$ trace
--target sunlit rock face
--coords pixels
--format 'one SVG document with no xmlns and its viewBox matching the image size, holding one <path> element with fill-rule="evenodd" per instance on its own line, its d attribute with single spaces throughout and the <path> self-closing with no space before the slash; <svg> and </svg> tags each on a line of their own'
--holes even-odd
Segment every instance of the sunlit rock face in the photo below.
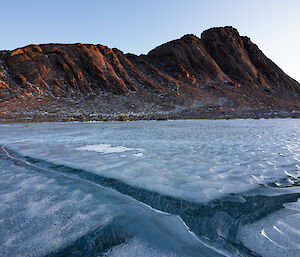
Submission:
<svg viewBox="0 0 300 257">
<path fill-rule="evenodd" d="M 146 111 L 150 105 L 152 112 L 164 109 L 168 111 L 172 110 L 179 106 L 186 110 L 193 106 L 207 110 L 209 105 L 224 110 L 276 108 L 281 109 L 299 109 L 300 84 L 286 74 L 260 51 L 258 47 L 251 42 L 249 38 L 240 36 L 237 30 L 231 27 L 213 28 L 203 32 L 200 39 L 193 35 L 186 35 L 181 38 L 159 46 L 151 51 L 146 55 L 125 54 L 116 48 L 111 49 L 102 45 L 80 44 L 53 44 L 31 45 L 11 51 L 0 51 L 0 108 L 7 113 L 25 111 L 26 107 L 41 113 L 41 110 L 49 110 L 51 105 L 64 107 L 68 105 L 72 110 L 80 108 L 79 100 L 90 107 L 94 107 L 93 112 L 100 110 L 109 114 L 118 111 Z M 116 101 L 111 111 L 106 105 L 107 94 L 111 94 Z M 146 102 L 148 107 L 143 106 Z"/>
</svg>

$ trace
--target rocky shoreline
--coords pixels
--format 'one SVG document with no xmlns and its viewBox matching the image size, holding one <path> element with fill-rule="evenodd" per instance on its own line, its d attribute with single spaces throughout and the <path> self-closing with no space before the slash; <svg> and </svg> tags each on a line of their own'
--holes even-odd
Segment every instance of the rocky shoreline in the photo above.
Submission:
<svg viewBox="0 0 300 257">
<path fill-rule="evenodd" d="M 266 109 L 262 110 L 234 111 L 202 111 L 196 113 L 187 111 L 180 113 L 147 113 L 131 115 L 122 115 L 118 114 L 110 115 L 99 115 L 95 114 L 89 115 L 85 115 L 81 114 L 72 116 L 73 115 L 61 114 L 33 114 L 25 116 L 22 114 L 13 114 L 2 117 L 0 115 L 0 123 L 31 123 L 54 122 L 85 122 L 108 121 L 130 121 L 153 120 L 174 120 L 197 119 L 210 119 L 214 120 L 219 119 L 259 119 L 282 118 L 294 118 L 292 119 L 300 118 L 300 111 L 282 110 L 275 110 Z"/>
</svg>

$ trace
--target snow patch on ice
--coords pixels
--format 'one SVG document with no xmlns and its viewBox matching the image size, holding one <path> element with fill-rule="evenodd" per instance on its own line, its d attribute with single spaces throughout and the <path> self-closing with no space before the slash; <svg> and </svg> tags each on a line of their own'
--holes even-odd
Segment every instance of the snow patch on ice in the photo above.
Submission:
<svg viewBox="0 0 300 257">
<path fill-rule="evenodd" d="M 78 150 L 93 151 L 105 154 L 112 153 L 119 153 L 129 151 L 140 151 L 144 149 L 127 148 L 129 147 L 119 146 L 112 146 L 108 144 L 96 144 L 94 145 L 88 145 L 77 148 L 75 149 Z M 141 153 L 137 153 L 136 156 L 142 156 L 138 154 L 140 154 L 144 155 Z"/>
<path fill-rule="evenodd" d="M 154 248 L 150 246 L 145 242 L 141 240 L 134 238 L 127 243 L 119 245 L 113 248 L 106 252 L 103 256 L 108 257 L 122 257 L 133 256 L 154 257 L 158 257 L 156 256 L 165 257 L 172 257 L 179 256 L 175 254 L 167 251 L 162 251 Z"/>
<path fill-rule="evenodd" d="M 139 157 L 143 156 L 143 153 L 135 153 L 137 154 L 133 154 L 133 156 Z"/>
</svg>

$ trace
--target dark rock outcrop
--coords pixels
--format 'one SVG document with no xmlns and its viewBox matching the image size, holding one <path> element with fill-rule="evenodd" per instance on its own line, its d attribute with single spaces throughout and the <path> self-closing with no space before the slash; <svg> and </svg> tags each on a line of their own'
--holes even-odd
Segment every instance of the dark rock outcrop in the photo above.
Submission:
<svg viewBox="0 0 300 257">
<path fill-rule="evenodd" d="M 193 35 L 186 35 L 181 38 L 159 46 L 145 55 L 138 56 L 124 53 L 117 49 L 111 49 L 102 45 L 78 44 L 54 44 L 32 45 L 12 51 L 0 51 L 0 117 L 14 113 L 44 112 L 51 111 L 53 107 L 58 106 L 63 109 L 67 104 L 73 112 L 84 105 L 87 112 L 91 112 L 87 106 L 93 106 L 93 112 L 112 114 L 109 112 L 142 112 L 171 111 L 178 108 L 182 111 L 226 110 L 275 108 L 279 109 L 300 110 L 300 84 L 288 76 L 259 50 L 257 46 L 251 42 L 249 38 L 240 36 L 237 30 L 231 27 L 223 27 L 206 30 L 202 33 L 201 39 Z M 107 94 L 117 100 L 110 103 L 117 105 L 108 107 Z M 127 103 L 122 106 L 121 102 Z"/>
</svg>

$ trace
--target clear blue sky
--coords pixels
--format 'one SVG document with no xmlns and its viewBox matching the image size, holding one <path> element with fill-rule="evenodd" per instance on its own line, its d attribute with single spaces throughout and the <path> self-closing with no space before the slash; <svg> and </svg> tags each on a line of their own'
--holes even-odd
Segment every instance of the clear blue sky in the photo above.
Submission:
<svg viewBox="0 0 300 257">
<path fill-rule="evenodd" d="M 264 53 L 286 72 L 290 76 L 300 81 L 300 0 L 166 0 L 46 0 L 1 0 L 0 29 L 0 50 L 11 49 L 34 43 L 34 44 L 55 42 L 60 43 L 99 43 L 112 47 L 117 47 L 125 53 L 129 52 L 137 54 L 146 53 L 156 46 L 190 33 L 200 36 L 201 32 L 210 27 L 231 25 L 237 28 L 241 35 L 246 35 L 262 49 Z"/>
</svg>

